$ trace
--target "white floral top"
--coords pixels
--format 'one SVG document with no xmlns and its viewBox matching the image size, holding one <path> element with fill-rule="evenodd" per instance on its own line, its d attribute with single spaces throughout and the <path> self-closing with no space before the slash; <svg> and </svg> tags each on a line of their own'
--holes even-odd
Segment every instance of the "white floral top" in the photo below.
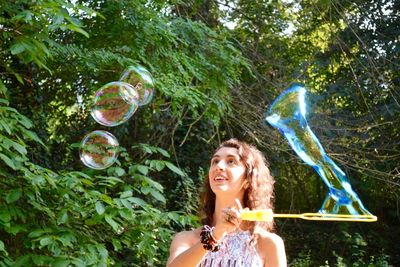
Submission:
<svg viewBox="0 0 400 267">
<path fill-rule="evenodd" d="M 253 244 L 250 244 L 251 236 L 249 231 L 238 231 L 230 234 L 224 237 L 219 251 L 215 252 L 210 251 L 205 255 L 203 259 L 197 267 L 262 267 L 263 265 L 261 258 L 258 254 L 256 249 Z"/>
</svg>

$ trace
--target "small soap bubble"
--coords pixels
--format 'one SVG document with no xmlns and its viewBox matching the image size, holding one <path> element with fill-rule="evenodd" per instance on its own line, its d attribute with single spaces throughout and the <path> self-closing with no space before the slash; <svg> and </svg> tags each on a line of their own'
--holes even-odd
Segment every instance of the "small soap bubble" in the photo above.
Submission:
<svg viewBox="0 0 400 267">
<path fill-rule="evenodd" d="M 83 139 L 80 148 L 80 158 L 84 165 L 90 168 L 99 170 L 104 169 L 112 165 L 116 161 L 118 154 L 118 150 L 119 144 L 116 138 L 110 133 L 106 131 L 96 130 L 86 135 Z"/>
<path fill-rule="evenodd" d="M 92 107 L 91 112 L 92 117 L 100 124 L 111 127 L 119 125 L 125 122 L 134 114 L 138 107 L 138 103 L 137 101 L 139 97 L 136 91 L 130 84 L 123 82 L 112 82 L 105 85 L 99 89 L 94 98 Z"/>
<path fill-rule="evenodd" d="M 154 82 L 152 77 L 149 71 L 141 66 L 129 66 L 124 72 L 120 79 L 120 81 L 128 83 L 132 85 L 136 90 L 139 96 L 138 104 L 141 106 L 145 105 L 151 102 L 154 94 Z M 127 96 L 127 98 L 134 98 L 135 96 Z M 127 91 L 128 95 L 130 91 Z"/>
</svg>

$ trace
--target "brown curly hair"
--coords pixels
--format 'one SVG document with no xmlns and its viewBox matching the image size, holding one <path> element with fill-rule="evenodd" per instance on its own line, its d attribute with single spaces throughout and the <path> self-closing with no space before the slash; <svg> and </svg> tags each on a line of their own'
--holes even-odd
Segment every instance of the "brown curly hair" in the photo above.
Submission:
<svg viewBox="0 0 400 267">
<path fill-rule="evenodd" d="M 274 179 L 270 173 L 266 159 L 260 151 L 253 146 L 235 139 L 231 139 L 224 142 L 215 150 L 214 154 L 223 147 L 230 147 L 238 149 L 238 154 L 241 161 L 245 164 L 246 170 L 246 179 L 249 185 L 245 191 L 243 200 L 244 206 L 251 210 L 262 209 L 273 209 L 273 193 Z M 208 176 L 204 183 L 204 188 L 201 197 L 200 210 L 201 223 L 211 226 L 213 225 L 213 216 L 215 209 L 215 203 L 216 195 L 211 189 Z M 272 231 L 274 227 L 273 221 L 271 222 L 250 222 L 250 233 L 254 236 L 255 227 L 261 227 L 268 231 Z"/>
</svg>

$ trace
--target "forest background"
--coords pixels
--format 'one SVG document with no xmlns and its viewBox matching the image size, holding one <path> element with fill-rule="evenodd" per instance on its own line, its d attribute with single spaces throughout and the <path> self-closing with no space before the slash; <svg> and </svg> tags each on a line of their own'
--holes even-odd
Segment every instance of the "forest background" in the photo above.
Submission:
<svg viewBox="0 0 400 267">
<path fill-rule="evenodd" d="M 297 157 L 280 134 L 264 123 L 263 114 L 274 99 L 294 82 L 302 83 L 309 89 L 310 113 L 307 119 L 329 155 L 346 173 L 365 206 L 379 218 L 376 223 L 313 222 L 288 219 L 276 220 L 277 233 L 284 238 L 290 266 L 400 266 L 400 132 L 399 52 L 400 48 L 400 0 L 341 1 L 335 0 L 236 1 L 196 0 L 184 1 L 104 0 L 76 1 L 56 0 L 0 0 L 0 266 L 163 266 L 166 262 L 170 242 L 174 232 L 197 226 L 198 192 L 207 173 L 210 155 L 221 141 L 233 137 L 252 143 L 262 151 L 270 163 L 276 182 L 275 211 L 281 213 L 316 212 L 320 207 L 328 191 L 317 174 Z M 111 129 L 98 124 L 90 117 L 90 101 L 101 85 L 118 80 L 125 67 L 141 64 L 152 73 L 156 82 L 156 94 L 152 102 L 138 110 L 128 122 Z M 109 130 L 119 139 L 121 150 L 117 163 L 102 171 L 88 169 L 79 160 L 79 145 L 84 135 L 96 129 Z"/>
</svg>

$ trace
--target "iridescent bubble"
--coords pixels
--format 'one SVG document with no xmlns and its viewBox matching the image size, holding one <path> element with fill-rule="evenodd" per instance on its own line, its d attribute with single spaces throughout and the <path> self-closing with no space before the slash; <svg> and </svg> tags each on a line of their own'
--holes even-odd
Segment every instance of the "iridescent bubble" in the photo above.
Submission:
<svg viewBox="0 0 400 267">
<path fill-rule="evenodd" d="M 306 163 L 314 168 L 323 181 L 328 186 L 329 191 L 325 199 L 319 212 L 325 214 L 371 215 L 371 213 L 367 210 L 354 190 L 345 174 L 325 152 L 321 144 L 316 136 L 312 131 L 306 119 L 307 107 L 306 96 L 306 89 L 302 86 L 297 84 L 280 94 L 277 99 L 271 105 L 266 115 L 266 121 L 271 125 L 279 130 L 285 137 L 296 154 Z"/>
<path fill-rule="evenodd" d="M 132 85 L 136 90 L 139 95 L 138 103 L 140 107 L 147 104 L 151 101 L 154 94 L 154 82 L 152 76 L 148 70 L 141 66 L 129 66 L 124 72 L 120 79 L 120 81 L 128 83 Z M 129 90 L 127 93 L 127 98 L 134 98 L 134 96 L 129 96 Z"/>
<path fill-rule="evenodd" d="M 106 131 L 96 130 L 86 135 L 83 139 L 80 148 L 80 158 L 84 165 L 90 168 L 95 169 L 104 169 L 112 165 L 116 161 L 118 154 L 118 147 L 119 145 L 117 139 L 110 133 Z"/>
<path fill-rule="evenodd" d="M 99 89 L 94 98 L 91 113 L 92 117 L 100 124 L 107 126 L 116 126 L 121 124 L 125 122 L 134 114 L 138 107 L 137 98 L 138 100 L 138 95 L 136 91 L 130 84 L 123 82 L 112 82 L 105 85 Z"/>
</svg>

